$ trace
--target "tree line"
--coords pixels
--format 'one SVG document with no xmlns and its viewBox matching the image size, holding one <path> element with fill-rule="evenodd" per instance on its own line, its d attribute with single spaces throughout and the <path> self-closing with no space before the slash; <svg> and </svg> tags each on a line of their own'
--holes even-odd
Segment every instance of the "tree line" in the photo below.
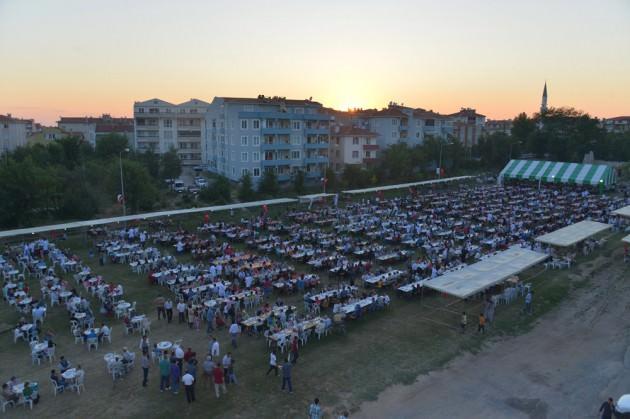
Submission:
<svg viewBox="0 0 630 419">
<path fill-rule="evenodd" d="M 129 145 L 125 136 L 113 134 L 97 140 L 95 148 L 80 138 L 70 137 L 43 144 L 30 145 L 5 154 L 0 161 L 0 227 L 11 228 L 61 220 L 87 219 L 98 214 L 121 215 L 121 203 L 117 196 L 121 194 L 120 167 L 122 162 L 126 204 L 129 212 L 148 211 L 160 206 L 160 189 L 167 187 L 163 179 L 179 177 L 182 165 L 174 149 L 160 156 L 151 151 L 139 154 L 128 150 Z"/>
</svg>

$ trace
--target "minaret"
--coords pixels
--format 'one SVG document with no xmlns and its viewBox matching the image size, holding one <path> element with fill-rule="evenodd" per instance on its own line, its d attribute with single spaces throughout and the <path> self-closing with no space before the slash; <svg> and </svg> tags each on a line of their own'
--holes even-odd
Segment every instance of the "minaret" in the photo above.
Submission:
<svg viewBox="0 0 630 419">
<path fill-rule="evenodd" d="M 546 81 L 545 83 L 542 95 L 542 100 L 540 109 L 540 113 L 542 114 L 546 112 L 548 108 L 547 107 L 547 90 Z"/>
</svg>

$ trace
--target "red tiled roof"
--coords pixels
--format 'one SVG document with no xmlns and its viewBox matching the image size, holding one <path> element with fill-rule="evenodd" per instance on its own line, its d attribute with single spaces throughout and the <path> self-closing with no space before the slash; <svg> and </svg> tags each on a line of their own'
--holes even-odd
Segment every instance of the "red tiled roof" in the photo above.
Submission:
<svg viewBox="0 0 630 419">
<path fill-rule="evenodd" d="M 16 122 L 29 123 L 33 123 L 33 119 L 26 119 L 16 118 L 12 116 L 8 115 L 4 115 L 0 114 L 0 122 Z"/>
<path fill-rule="evenodd" d="M 314 101 L 306 99 L 304 100 L 288 99 L 280 97 L 268 97 L 264 96 L 266 97 L 250 98 L 224 97 L 220 97 L 226 102 L 231 103 L 256 104 L 279 104 L 283 103 L 287 105 L 309 105 L 322 106 L 321 103 Z"/>
<path fill-rule="evenodd" d="M 377 110 L 374 109 L 359 111 L 358 114 L 364 117 L 394 117 L 405 118 L 408 116 L 396 108 L 383 108 L 385 109 Z"/>
<path fill-rule="evenodd" d="M 465 117 L 472 117 L 470 116 L 479 117 L 485 117 L 485 115 L 479 114 L 473 109 L 461 109 L 460 111 L 452 114 L 447 115 L 445 116 L 454 117 L 460 117 L 458 116 Z"/>
<path fill-rule="evenodd" d="M 417 118 L 435 118 L 433 119 L 445 118 L 445 116 L 430 110 L 428 111 L 420 108 L 413 110 L 413 116 Z"/>
<path fill-rule="evenodd" d="M 373 136 L 377 136 L 377 134 L 372 132 L 367 129 L 362 128 L 353 126 L 340 126 L 338 131 L 333 130 L 331 134 L 337 136 Z"/>
<path fill-rule="evenodd" d="M 113 118 L 107 115 L 104 115 L 100 117 L 65 117 L 61 116 L 58 122 L 59 123 L 75 124 L 80 123 L 89 123 L 98 124 L 102 123 L 109 124 L 126 124 L 133 125 L 133 119 L 124 117 L 118 118 Z"/>
</svg>

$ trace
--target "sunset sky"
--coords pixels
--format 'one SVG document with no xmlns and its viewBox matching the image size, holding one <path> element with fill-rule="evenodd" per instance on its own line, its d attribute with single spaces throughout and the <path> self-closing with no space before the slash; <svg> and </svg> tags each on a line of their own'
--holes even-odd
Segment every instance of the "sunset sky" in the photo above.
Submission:
<svg viewBox="0 0 630 419">
<path fill-rule="evenodd" d="M 53 124 L 60 115 L 71 116 L 110 114 L 116 116 L 131 115 L 133 101 L 157 97 L 177 103 L 193 97 L 209 101 L 215 96 L 239 96 L 276 95 L 299 99 L 311 97 L 327 106 L 343 109 L 350 107 L 384 107 L 390 100 L 450 114 L 463 106 L 473 107 L 490 118 L 507 118 L 523 111 L 530 113 L 537 111 L 544 81 L 548 81 L 550 106 L 572 106 L 600 117 L 630 115 L 630 0 L 530 0 L 526 1 L 414 0 L 223 1 L 161 0 L 0 0 L 0 112 Z"/>
</svg>

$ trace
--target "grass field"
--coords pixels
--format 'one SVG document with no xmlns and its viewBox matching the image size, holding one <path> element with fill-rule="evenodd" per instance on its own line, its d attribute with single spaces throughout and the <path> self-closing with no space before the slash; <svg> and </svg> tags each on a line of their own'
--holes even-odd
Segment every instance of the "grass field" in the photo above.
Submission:
<svg viewBox="0 0 630 419">
<path fill-rule="evenodd" d="M 141 371 L 139 367 L 126 377 L 114 383 L 107 373 L 103 355 L 127 346 L 138 352 L 139 335 L 125 337 L 119 320 L 106 318 L 105 322 L 113 326 L 113 344 L 101 346 L 97 352 L 90 352 L 82 345 L 75 345 L 69 331 L 67 313 L 63 307 L 51 308 L 43 328 L 56 332 L 57 356 L 64 354 L 75 365 L 80 363 L 86 371 L 86 393 L 66 393 L 54 397 L 48 380 L 49 364 L 31 365 L 29 349 L 24 342 L 13 343 L 11 333 L 4 333 L 0 338 L 1 352 L 0 375 L 5 381 L 12 375 L 40 383 L 42 401 L 32 412 L 39 417 L 168 417 L 285 418 L 304 417 L 308 405 L 314 397 L 319 397 L 328 417 L 342 409 L 354 410 L 363 400 L 373 400 L 385 387 L 398 383 L 412 383 L 417 376 L 442 366 L 462 351 L 478 351 L 490 340 L 527 331 L 541 315 L 551 310 L 570 293 L 572 288 L 587 285 L 589 271 L 613 259 L 615 249 L 619 249 L 618 236 L 612 236 L 603 250 L 587 258 L 579 258 L 577 266 L 570 270 L 541 272 L 541 268 L 532 269 L 521 276 L 528 282 L 532 282 L 535 293 L 533 316 L 522 315 L 523 299 L 508 305 L 498 305 L 494 324 L 485 335 L 478 335 L 472 330 L 481 305 L 480 300 L 461 302 L 435 294 L 413 299 L 399 298 L 390 289 L 391 307 L 381 312 L 368 313 L 359 320 L 348 324 L 346 335 L 330 335 L 318 341 L 315 336 L 301 349 L 300 358 L 293 375 L 294 394 L 280 392 L 280 379 L 266 374 L 268 354 L 263 338 L 240 336 L 238 349 L 233 351 L 239 385 L 228 385 L 228 395 L 217 400 L 211 388 L 197 383 L 197 403 L 187 405 L 184 394 L 159 393 L 157 366 L 150 371 L 149 388 L 141 388 Z M 192 347 L 199 357 L 208 350 L 208 338 L 204 331 L 190 331 L 186 325 L 159 323 L 151 303 L 158 294 L 167 294 L 164 288 L 149 285 L 145 275 L 134 275 L 126 264 L 99 266 L 96 259 L 88 259 L 89 242 L 83 237 L 71 237 L 59 247 L 71 249 L 109 282 L 124 284 L 126 301 L 137 301 L 137 312 L 147 314 L 153 319 L 151 341 L 182 339 L 184 347 Z M 18 314 L 5 303 L 0 308 L 0 322 L 4 329 L 18 322 Z M 461 310 L 469 312 L 469 331 L 462 335 L 457 328 Z M 224 354 L 229 345 L 228 332 L 222 331 L 217 334 Z M 293 296 L 285 299 L 302 309 L 301 297 Z M 21 407 L 9 411 L 8 416 L 27 415 Z M 93 310 L 99 306 L 93 298 Z M 39 287 L 31 280 L 34 290 Z M 97 314 L 98 324 L 103 319 Z"/>
</svg>

